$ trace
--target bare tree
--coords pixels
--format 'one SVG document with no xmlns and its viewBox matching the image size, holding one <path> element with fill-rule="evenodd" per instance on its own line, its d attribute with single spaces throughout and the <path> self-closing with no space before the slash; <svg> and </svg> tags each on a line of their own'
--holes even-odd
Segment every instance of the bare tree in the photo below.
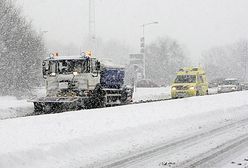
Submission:
<svg viewBox="0 0 248 168">
<path fill-rule="evenodd" d="M 37 34 L 33 29 L 30 22 L 29 24 L 21 14 L 21 10 L 16 7 L 11 0 L 2 0 L 0 3 L 0 69 L 1 67 L 0 76 L 0 95 L 15 95 L 20 96 L 25 95 L 31 91 L 31 87 L 36 86 L 40 84 L 41 72 L 40 74 L 41 61 L 44 57 L 44 53 L 45 51 L 43 41 L 41 35 Z"/>
<path fill-rule="evenodd" d="M 168 38 L 160 38 L 155 42 L 151 44 L 146 47 L 146 70 L 147 78 L 151 79 L 151 80 L 160 84 L 170 84 L 173 80 L 177 71 L 182 67 L 188 65 L 190 61 L 189 58 L 186 57 L 185 52 L 181 45 L 176 41 L 172 39 Z"/>
<path fill-rule="evenodd" d="M 241 41 L 228 45 L 215 47 L 204 52 L 203 51 L 202 58 L 202 62 L 204 62 L 204 67 L 205 67 L 208 74 L 210 80 L 212 80 L 218 78 L 224 78 L 233 77 L 238 78 L 241 80 L 247 80 L 247 72 L 248 50 L 248 44 L 247 40 L 239 40 Z"/>
</svg>

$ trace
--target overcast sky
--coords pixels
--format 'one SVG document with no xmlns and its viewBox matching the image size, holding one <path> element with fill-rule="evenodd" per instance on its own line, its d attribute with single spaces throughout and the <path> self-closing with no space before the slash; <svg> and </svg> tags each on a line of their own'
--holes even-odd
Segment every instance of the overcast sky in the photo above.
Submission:
<svg viewBox="0 0 248 168">
<path fill-rule="evenodd" d="M 117 39 L 128 44 L 138 51 L 139 43 L 139 39 L 142 33 L 141 24 L 153 21 L 159 21 L 158 25 L 151 25 L 146 27 L 146 39 L 147 43 L 151 42 L 158 37 L 169 36 L 177 40 L 187 47 L 192 57 L 197 59 L 201 53 L 201 51 L 217 45 L 222 45 L 234 42 L 248 37 L 248 0 L 95 0 L 96 16 L 96 35 L 105 40 L 112 39 Z M 83 38 L 87 36 L 88 32 L 88 0 L 15 0 L 24 7 L 24 15 L 32 20 L 37 30 L 48 31 L 45 35 L 47 40 L 52 41 L 56 40 L 65 43 L 73 43 L 80 47 Z"/>
</svg>

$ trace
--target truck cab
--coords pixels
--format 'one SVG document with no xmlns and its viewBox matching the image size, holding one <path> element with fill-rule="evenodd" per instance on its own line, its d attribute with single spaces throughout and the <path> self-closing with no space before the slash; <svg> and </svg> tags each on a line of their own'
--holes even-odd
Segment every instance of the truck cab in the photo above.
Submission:
<svg viewBox="0 0 248 168">
<path fill-rule="evenodd" d="M 190 67 L 188 68 L 182 68 L 177 72 L 176 77 L 171 87 L 171 97 L 174 98 L 178 98 L 194 96 L 204 95 L 208 94 L 208 84 L 205 72 L 204 71 L 201 67 L 198 67 L 194 68 Z"/>
<path fill-rule="evenodd" d="M 96 85 L 100 82 L 100 70 L 101 66 L 99 61 L 94 58 L 83 56 L 60 56 L 58 57 L 50 57 L 43 61 L 43 76 L 46 82 L 46 86 L 47 96 L 52 97 L 65 97 L 73 95 L 78 96 L 83 96 L 85 91 L 94 90 Z"/>
</svg>

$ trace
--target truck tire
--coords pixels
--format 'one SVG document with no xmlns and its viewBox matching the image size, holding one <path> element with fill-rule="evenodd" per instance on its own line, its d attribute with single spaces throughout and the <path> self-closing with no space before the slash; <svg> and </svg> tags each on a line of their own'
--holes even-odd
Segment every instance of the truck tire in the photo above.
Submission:
<svg viewBox="0 0 248 168">
<path fill-rule="evenodd" d="M 43 104 L 38 102 L 34 102 L 34 114 L 37 115 L 42 114 L 43 110 Z"/>
<path fill-rule="evenodd" d="M 121 97 L 120 100 L 122 104 L 127 104 L 131 102 L 132 102 L 133 89 L 132 91 L 132 89 L 124 88 L 121 93 Z"/>
<path fill-rule="evenodd" d="M 128 93 L 124 92 L 122 92 L 121 97 L 120 99 L 122 103 L 126 103 L 128 98 Z"/>
<path fill-rule="evenodd" d="M 91 103 L 92 103 L 93 108 L 101 108 L 106 107 L 106 92 L 105 92 L 100 84 L 97 84 L 94 90 L 93 91 L 93 95 L 91 99 L 92 99 Z"/>
</svg>

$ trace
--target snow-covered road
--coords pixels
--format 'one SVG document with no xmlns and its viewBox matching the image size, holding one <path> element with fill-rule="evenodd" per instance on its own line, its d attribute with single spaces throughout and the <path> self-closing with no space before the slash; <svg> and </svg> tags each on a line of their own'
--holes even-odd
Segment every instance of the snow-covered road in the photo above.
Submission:
<svg viewBox="0 0 248 168">
<path fill-rule="evenodd" d="M 33 116 L 22 118 L 8 119 L 0 121 L 0 142 L 1 146 L 0 155 L 0 168 L 29 167 L 48 168 L 59 167 L 100 167 L 105 164 L 111 162 L 130 156 L 175 140 L 198 134 L 200 132 L 204 132 L 247 118 L 248 106 L 248 91 L 189 98 L 161 102 L 157 102 L 99 109 L 86 110 L 47 115 Z M 169 160 L 175 162 L 183 160 L 183 155 L 177 159 Z M 193 157 L 193 154 L 186 157 Z M 168 160 L 159 160 L 161 162 Z"/>
<path fill-rule="evenodd" d="M 186 136 L 182 138 L 176 138 L 169 142 L 150 148 L 139 153 L 122 158 L 111 163 L 111 162 L 101 167 L 105 168 L 109 167 L 120 168 L 136 168 L 140 167 L 145 168 L 154 168 L 163 166 L 183 168 L 196 167 L 204 167 L 219 168 L 223 166 L 223 163 L 227 162 L 231 163 L 229 159 L 235 154 L 239 154 L 241 149 L 248 149 L 248 117 L 242 120 L 238 121 L 216 128 L 208 130 L 200 131 L 194 135 Z"/>
</svg>

